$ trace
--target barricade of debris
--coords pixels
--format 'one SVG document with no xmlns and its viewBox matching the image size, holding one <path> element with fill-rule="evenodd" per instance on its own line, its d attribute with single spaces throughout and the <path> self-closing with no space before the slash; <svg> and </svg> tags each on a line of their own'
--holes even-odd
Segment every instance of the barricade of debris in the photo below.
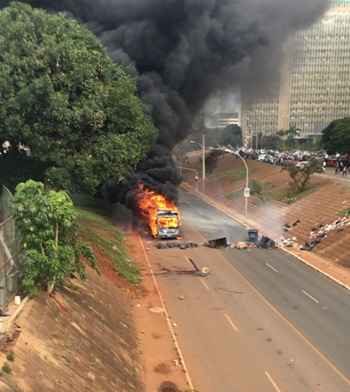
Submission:
<svg viewBox="0 0 350 392">
<path fill-rule="evenodd" d="M 241 250 L 252 249 L 252 248 L 271 249 L 276 248 L 277 246 L 276 242 L 272 239 L 266 236 L 261 236 L 260 238 L 258 230 L 254 229 L 249 229 L 247 232 L 248 237 L 248 241 L 239 241 L 236 243 L 231 245 L 231 248 L 233 248 Z"/>
<path fill-rule="evenodd" d="M 290 238 L 286 238 L 282 236 L 279 241 L 277 245 L 279 247 L 293 247 L 297 242 L 297 238 L 295 237 Z"/>
<path fill-rule="evenodd" d="M 169 241 L 165 242 L 161 241 L 157 243 L 156 246 L 159 249 L 167 249 L 178 248 L 183 250 L 191 248 L 195 248 L 204 244 L 195 243 L 197 242 L 187 241 L 188 242 L 180 241 Z"/>
<path fill-rule="evenodd" d="M 350 226 L 350 217 L 342 217 L 344 218 L 339 218 L 330 224 L 321 224 L 316 227 L 312 228 L 310 233 L 309 240 L 304 244 L 300 246 L 300 250 L 304 250 L 309 251 L 313 250 L 317 245 L 327 238 L 329 233 L 336 231 L 336 232 L 340 232 L 344 230 L 348 226 Z"/>
<path fill-rule="evenodd" d="M 227 238 L 225 237 L 220 237 L 222 238 L 213 239 L 208 241 L 205 245 L 211 248 L 226 248 L 229 246 L 229 242 Z"/>
<path fill-rule="evenodd" d="M 236 243 L 231 245 L 231 248 L 242 250 L 248 250 L 246 249 L 256 248 L 256 244 L 255 244 L 251 242 L 245 241 L 240 241 Z"/>
</svg>

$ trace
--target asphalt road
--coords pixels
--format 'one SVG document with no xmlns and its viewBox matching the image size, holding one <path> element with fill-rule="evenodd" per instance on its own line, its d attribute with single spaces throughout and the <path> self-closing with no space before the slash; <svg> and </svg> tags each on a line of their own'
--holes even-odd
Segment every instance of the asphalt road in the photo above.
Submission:
<svg viewBox="0 0 350 392">
<path fill-rule="evenodd" d="M 313 270 L 291 256 L 279 250 L 259 250 L 241 251 L 230 249 L 218 251 L 200 247 L 191 251 L 151 249 L 151 258 L 170 313 L 176 326 L 176 331 L 195 385 L 200 392 L 307 391 L 350 391 L 350 340 L 348 336 L 350 329 L 350 297 L 349 292 Z M 185 229 L 185 238 L 198 240 L 214 238 L 225 235 L 232 241 L 246 239 L 246 230 L 227 216 L 188 193 L 181 193 L 180 203 Z M 187 273 L 192 269 L 187 257 L 193 258 L 200 266 L 208 266 L 212 273 L 204 280 Z"/>
</svg>

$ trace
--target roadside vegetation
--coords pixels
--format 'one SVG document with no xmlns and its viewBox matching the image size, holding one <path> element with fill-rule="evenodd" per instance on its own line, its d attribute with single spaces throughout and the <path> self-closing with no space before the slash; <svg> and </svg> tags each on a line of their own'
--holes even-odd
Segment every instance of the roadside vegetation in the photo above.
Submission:
<svg viewBox="0 0 350 392">
<path fill-rule="evenodd" d="M 130 283 L 135 284 L 139 284 L 141 281 L 141 275 L 138 267 L 130 258 L 127 252 L 122 232 L 118 230 L 104 211 L 99 209 L 92 209 L 78 208 L 79 235 L 81 239 L 92 247 L 97 247 L 99 251 L 109 258 L 116 272 Z"/>
<path fill-rule="evenodd" d="M 299 166 L 294 164 L 290 164 L 282 168 L 283 171 L 287 171 L 290 179 L 288 186 L 288 189 L 286 195 L 289 201 L 295 201 L 299 198 L 304 194 L 310 190 L 310 180 L 314 174 L 323 172 L 322 163 L 317 160 L 313 160 L 303 165 Z"/>
<path fill-rule="evenodd" d="M 0 146 L 5 142 L 0 155 L 0 183 L 9 187 L 14 194 L 13 215 L 22 240 L 23 255 L 22 288 L 27 293 L 34 294 L 43 289 L 50 293 L 64 285 L 66 281 L 73 277 L 85 278 L 85 266 L 87 262 L 97 269 L 93 248 L 97 248 L 110 259 L 118 273 L 129 281 L 136 284 L 140 281 L 139 271 L 128 258 L 122 236 L 107 218 L 101 217 L 100 213 L 76 208 L 70 195 L 77 192 L 96 198 L 105 184 L 118 184 L 130 175 L 141 160 L 145 158 L 157 138 L 158 132 L 137 93 L 136 80 L 119 64 L 114 63 L 101 43 L 89 29 L 72 18 L 62 14 L 53 14 L 20 2 L 14 2 L 0 11 L 0 50 L 2 54 L 0 70 L 1 101 L 0 122 Z"/>
<path fill-rule="evenodd" d="M 119 65 L 113 62 L 100 42 L 86 27 L 73 19 L 62 14 L 52 14 L 19 2 L 15 2 L 0 11 L 0 44 L 1 60 L 0 75 L 1 97 L 0 126 L 0 143 L 9 142 L 11 147 L 6 154 L 0 155 L 1 167 L 12 167 L 11 171 L 4 170 L 2 183 L 12 185 L 12 191 L 17 183 L 31 178 L 43 181 L 56 189 L 74 190 L 78 189 L 93 195 L 107 182 L 118 183 L 130 175 L 137 165 L 148 153 L 157 136 L 157 131 L 137 94 L 136 81 Z M 30 150 L 19 150 L 18 146 L 26 146 Z"/>
<path fill-rule="evenodd" d="M 322 135 L 322 146 L 328 153 L 333 154 L 337 153 L 344 154 L 348 154 L 350 150 L 350 118 L 346 118 L 333 121 L 330 125 L 323 130 Z"/>
<path fill-rule="evenodd" d="M 22 287 L 28 294 L 34 294 L 44 287 L 50 293 L 57 287 L 62 287 L 67 279 L 73 276 L 85 277 L 85 270 L 83 259 L 89 262 L 96 269 L 96 260 L 92 250 L 78 239 L 78 233 L 77 216 L 73 202 L 68 194 L 63 191 L 46 190 L 42 183 L 29 180 L 27 182 L 17 185 L 13 205 L 13 216 L 20 234 L 23 251 L 22 278 Z"/>
<path fill-rule="evenodd" d="M 140 281 L 140 274 L 136 265 L 129 259 L 122 234 L 115 227 L 102 210 L 89 210 L 75 207 L 71 198 L 66 192 L 62 191 L 47 190 L 42 183 L 30 180 L 25 183 L 19 184 L 16 189 L 13 212 L 17 228 L 20 232 L 23 250 L 23 268 L 22 287 L 26 293 L 35 294 L 42 289 L 46 289 L 50 294 L 56 288 L 63 287 L 66 281 L 73 277 L 85 278 L 85 263 L 87 262 L 98 272 L 98 264 L 96 260 L 96 254 L 101 254 L 108 258 L 117 273 L 131 283 L 137 285 Z"/>
</svg>

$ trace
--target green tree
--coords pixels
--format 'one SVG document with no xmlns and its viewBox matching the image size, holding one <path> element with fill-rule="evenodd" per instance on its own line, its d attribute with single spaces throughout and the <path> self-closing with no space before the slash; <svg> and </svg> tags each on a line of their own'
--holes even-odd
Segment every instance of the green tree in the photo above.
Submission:
<svg viewBox="0 0 350 392">
<path fill-rule="evenodd" d="M 321 143 L 323 148 L 330 154 L 339 153 L 350 153 L 350 118 L 345 118 L 331 122 L 328 127 L 323 130 L 322 135 Z"/>
<path fill-rule="evenodd" d="M 144 111 L 142 103 L 136 94 L 136 83 L 126 73 L 121 66 L 114 63 L 96 37 L 86 28 L 76 21 L 61 14 L 49 14 L 43 10 L 35 9 L 28 5 L 15 2 L 0 12 L 0 51 L 1 55 L 0 70 L 0 140 L 9 140 L 14 147 L 20 142 L 30 147 L 33 158 L 45 163 L 50 170 L 46 173 L 54 185 L 68 185 L 69 179 L 93 194 L 99 185 L 109 180 L 119 181 L 126 177 L 145 156 L 150 149 L 157 135 L 157 131 Z M 58 172 L 62 174 L 65 184 L 57 184 Z"/>
<path fill-rule="evenodd" d="M 46 191 L 42 183 L 31 180 L 17 185 L 14 200 L 14 218 L 21 235 L 24 252 L 23 273 L 23 287 L 26 292 L 33 293 L 42 287 L 46 287 L 50 293 L 58 285 L 62 285 L 66 278 L 77 273 L 81 278 L 85 277 L 85 273 L 82 256 L 95 267 L 95 258 L 90 248 L 79 242 L 77 235 L 78 229 L 73 202 L 66 192 Z"/>
<path fill-rule="evenodd" d="M 292 163 L 281 169 L 287 171 L 289 175 L 290 179 L 289 188 L 289 193 L 292 195 L 296 195 L 301 193 L 306 190 L 306 189 L 313 174 L 318 173 L 322 173 L 323 171 L 321 162 L 315 159 L 313 159 L 305 164 L 299 166 Z"/>
</svg>

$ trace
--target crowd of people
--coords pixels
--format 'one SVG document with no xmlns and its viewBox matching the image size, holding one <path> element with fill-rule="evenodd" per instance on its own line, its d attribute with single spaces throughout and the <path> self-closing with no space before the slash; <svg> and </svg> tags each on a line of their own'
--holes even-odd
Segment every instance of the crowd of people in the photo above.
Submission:
<svg viewBox="0 0 350 392">
<path fill-rule="evenodd" d="M 342 174 L 343 176 L 347 176 L 350 171 L 350 160 L 349 156 L 344 156 L 346 157 L 337 157 L 336 161 L 335 162 L 335 174 Z"/>
<path fill-rule="evenodd" d="M 285 151 L 282 152 L 273 150 L 257 150 L 241 148 L 238 152 L 247 159 L 258 160 L 270 164 L 281 166 L 285 166 L 292 163 L 301 166 L 308 163 L 311 159 L 317 159 L 322 165 L 325 172 L 327 168 L 334 168 L 334 174 L 346 176 L 350 173 L 350 154 L 344 155 L 337 154 L 335 155 L 330 155 L 323 151 L 316 152 L 302 151 L 295 151 L 291 152 Z"/>
</svg>

